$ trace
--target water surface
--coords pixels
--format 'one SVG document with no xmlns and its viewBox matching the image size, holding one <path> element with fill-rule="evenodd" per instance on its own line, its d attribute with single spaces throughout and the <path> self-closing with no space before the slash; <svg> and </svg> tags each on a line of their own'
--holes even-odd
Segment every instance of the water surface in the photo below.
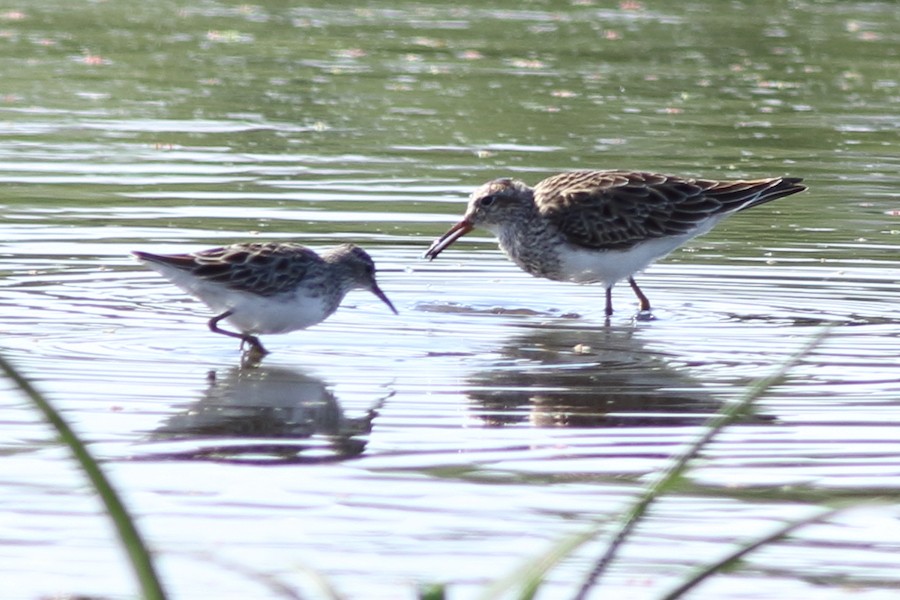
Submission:
<svg viewBox="0 0 900 600">
<path fill-rule="evenodd" d="M 889 598 L 897 594 L 900 472 L 898 222 L 898 14 L 894 3 L 681 3 L 495 3 L 490 6 L 405 3 L 346 9 L 320 4 L 186 2 L 154 4 L 128 3 L 5 5 L 0 12 L 0 183 L 0 302 L 3 352 L 49 396 L 91 445 L 140 519 L 173 598 L 319 595 L 306 569 L 316 570 L 349 598 L 413 598 L 419 582 L 446 582 L 453 598 L 466 598 L 569 533 L 617 515 L 715 411 L 782 364 L 825 326 L 833 326 L 825 340 L 702 455 L 684 492 L 659 503 L 595 594 L 649 599 L 739 544 L 837 499 L 875 499 L 769 546 L 698 589 L 697 598 Z M 486 233 L 473 233 L 430 264 L 421 254 L 463 211 L 466 194 L 487 179 L 510 174 L 531 182 L 570 168 L 636 168 L 707 177 L 803 176 L 811 191 L 737 216 L 654 266 L 638 280 L 655 305 L 655 321 L 634 322 L 635 301 L 626 285 L 615 289 L 616 316 L 604 324 L 602 289 L 532 279 L 506 260 Z M 294 240 L 318 249 L 353 240 L 375 256 L 381 285 L 400 311 L 396 318 L 371 294 L 353 292 L 331 320 L 307 331 L 264 339 L 272 354 L 256 367 L 243 367 L 235 340 L 207 332 L 208 310 L 129 258 L 133 248 L 167 253 L 246 240 Z M 0 542 L 5 597 L 26 599 L 65 594 L 134 598 L 135 586 L 108 523 L 68 456 L 9 382 L 3 382 Z M 570 597 L 600 551 L 590 544 L 550 574 L 545 598 Z"/>
</svg>

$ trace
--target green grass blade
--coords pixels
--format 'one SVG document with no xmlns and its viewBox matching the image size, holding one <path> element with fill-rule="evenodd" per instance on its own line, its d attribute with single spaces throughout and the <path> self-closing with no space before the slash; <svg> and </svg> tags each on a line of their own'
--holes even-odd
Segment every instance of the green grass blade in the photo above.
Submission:
<svg viewBox="0 0 900 600">
<path fill-rule="evenodd" d="M 645 492 L 632 508 L 627 511 L 605 552 L 597 561 L 574 598 L 580 600 L 584 599 L 617 555 L 618 550 L 641 520 L 651 505 L 664 494 L 675 488 L 687 469 L 688 463 L 723 429 L 738 419 L 752 403 L 783 379 L 787 372 L 814 349 L 829 332 L 830 327 L 824 328 L 776 370 L 773 374 L 758 381 L 752 386 L 736 401 L 725 406 L 722 411 L 707 424 L 702 434 L 675 457 L 672 463 Z"/>
<path fill-rule="evenodd" d="M 665 595 L 660 600 L 676 600 L 713 575 L 728 567 L 755 550 L 785 537 L 794 531 L 809 524 L 823 520 L 844 509 L 844 507 L 822 510 L 811 516 L 789 522 L 767 535 L 744 545 L 714 563 L 704 566 L 687 579 Z"/>
<path fill-rule="evenodd" d="M 757 382 L 736 401 L 728 405 L 715 417 L 708 422 L 703 434 L 673 458 L 673 462 L 621 518 L 619 527 L 605 551 L 583 583 L 576 596 L 576 600 L 582 600 L 594 585 L 615 556 L 618 549 L 627 538 L 653 502 L 665 493 L 679 486 L 688 463 L 725 427 L 739 418 L 753 402 L 781 380 L 785 374 L 825 338 L 831 328 L 825 328 L 789 359 L 773 374 Z M 607 525 L 597 524 L 582 532 L 565 537 L 544 553 L 527 561 L 511 573 L 487 587 L 478 597 L 482 600 L 492 600 L 515 588 L 520 590 L 518 599 L 529 600 L 534 597 L 546 573 L 584 544 L 594 540 Z"/>
<path fill-rule="evenodd" d="M 78 437 L 63 418 L 38 390 L 33 387 L 13 366 L 0 355 L 0 368 L 32 402 L 41 413 L 46 421 L 56 430 L 61 442 L 69 448 L 103 502 L 129 558 L 137 577 L 142 595 L 145 600 L 165 600 L 166 596 L 154 566 L 152 558 L 133 520 L 118 495 L 85 445 Z"/>
<path fill-rule="evenodd" d="M 429 583 L 420 585 L 417 591 L 417 600 L 446 600 L 446 586 L 442 584 Z"/>
<path fill-rule="evenodd" d="M 641 520 L 651 505 L 668 491 L 677 487 L 679 481 L 687 469 L 688 464 L 702 449 L 708 445 L 719 432 L 739 418 L 750 405 L 780 381 L 801 359 L 812 351 L 822 340 L 830 329 L 824 328 L 771 375 L 760 380 L 748 389 L 740 399 L 725 406 L 722 411 L 706 425 L 702 434 L 674 458 L 673 462 L 645 492 L 633 507 L 627 511 L 605 552 L 597 561 L 576 595 L 574 600 L 583 600 L 609 566 L 621 546 Z"/>
<path fill-rule="evenodd" d="M 537 592 L 547 572 L 557 564 L 567 557 L 580 546 L 592 540 L 596 535 L 596 529 L 591 529 L 586 531 L 575 533 L 560 540 L 549 550 L 526 562 L 504 577 L 491 584 L 477 597 L 481 600 L 491 600 L 498 598 L 508 590 L 516 587 L 520 590 L 518 596 L 519 600 L 531 600 Z"/>
</svg>

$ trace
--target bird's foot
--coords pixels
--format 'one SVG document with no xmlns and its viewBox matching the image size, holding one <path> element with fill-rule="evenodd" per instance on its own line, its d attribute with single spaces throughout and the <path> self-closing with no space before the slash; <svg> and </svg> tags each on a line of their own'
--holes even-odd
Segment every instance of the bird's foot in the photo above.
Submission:
<svg viewBox="0 0 900 600">
<path fill-rule="evenodd" d="M 656 316 L 648 309 L 642 309 L 634 315 L 633 319 L 638 322 L 647 322 L 656 320 Z"/>
<path fill-rule="evenodd" d="M 245 343 L 249 345 L 249 347 L 246 351 L 247 355 L 252 355 L 261 358 L 270 353 L 265 348 L 257 337 L 252 335 L 246 335 L 241 338 L 241 349 L 243 352 Z"/>
<path fill-rule="evenodd" d="M 242 354 L 240 358 L 240 367 L 243 369 L 254 369 L 260 366 L 263 356 L 251 348 L 244 352 Z"/>
</svg>

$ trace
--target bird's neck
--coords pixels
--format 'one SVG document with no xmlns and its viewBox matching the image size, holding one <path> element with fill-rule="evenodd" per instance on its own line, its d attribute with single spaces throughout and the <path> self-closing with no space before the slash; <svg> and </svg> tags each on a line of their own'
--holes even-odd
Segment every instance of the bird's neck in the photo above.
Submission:
<svg viewBox="0 0 900 600">
<path fill-rule="evenodd" d="M 510 215 L 499 224 L 490 229 L 497 237 L 501 246 L 505 249 L 519 245 L 537 237 L 543 237 L 548 234 L 546 219 L 541 219 L 536 205 L 532 202 L 524 202 L 516 206 L 516 212 Z"/>
<path fill-rule="evenodd" d="M 500 247 L 511 259 L 527 272 L 539 276 L 544 276 L 545 269 L 552 268 L 557 259 L 555 251 L 559 241 L 560 233 L 545 219 L 541 218 L 536 206 L 532 204 L 514 219 L 509 219 L 494 231 L 497 236 Z"/>
</svg>

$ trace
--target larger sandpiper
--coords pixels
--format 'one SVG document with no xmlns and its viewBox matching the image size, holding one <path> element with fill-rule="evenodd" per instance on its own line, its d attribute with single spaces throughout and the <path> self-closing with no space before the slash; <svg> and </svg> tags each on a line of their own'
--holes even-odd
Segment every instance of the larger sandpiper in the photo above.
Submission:
<svg viewBox="0 0 900 600">
<path fill-rule="evenodd" d="M 256 335 L 283 333 L 306 328 L 321 322 L 334 313 L 347 293 L 355 289 L 368 290 L 380 299 L 396 314 L 396 309 L 376 283 L 374 262 L 366 252 L 357 246 L 346 244 L 318 255 L 312 250 L 296 243 L 245 243 L 191 253 L 164 255 L 136 251 L 132 254 L 188 293 L 197 297 L 219 314 L 208 321 L 209 328 L 214 332 L 238 338 L 250 345 L 251 350 L 261 355 L 268 354 Z M 223 320 L 230 322 L 239 332 L 222 329 L 218 324 Z"/>
<path fill-rule="evenodd" d="M 650 314 L 650 302 L 634 280 L 634 275 L 690 240 L 709 231 L 719 222 L 733 213 L 806 190 L 800 178 L 790 177 L 721 181 L 691 178 L 637 171 L 607 170 L 579 170 L 555 175 L 541 181 L 533 188 L 518 180 L 506 178 L 490 181 L 472 192 L 464 218 L 433 243 L 425 255 L 432 260 L 458 239 L 476 227 L 488 230 L 498 238 L 501 249 L 523 270 L 537 277 L 584 284 L 600 283 L 606 290 L 605 315 L 612 316 L 612 286 L 625 278 L 637 296 L 641 313 Z"/>
</svg>

